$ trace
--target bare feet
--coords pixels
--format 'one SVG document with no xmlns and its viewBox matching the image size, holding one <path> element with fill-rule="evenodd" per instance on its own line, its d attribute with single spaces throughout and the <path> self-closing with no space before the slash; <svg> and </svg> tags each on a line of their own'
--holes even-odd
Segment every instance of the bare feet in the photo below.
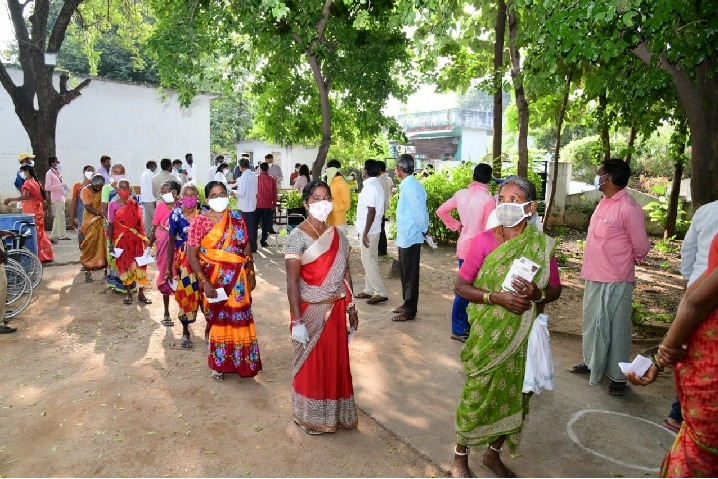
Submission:
<svg viewBox="0 0 718 479">
<path fill-rule="evenodd" d="M 475 477 L 473 473 L 470 469 L 468 465 L 468 455 L 461 455 L 455 454 L 454 461 L 452 469 L 452 478 L 470 478 Z"/>
<path fill-rule="evenodd" d="M 494 451 L 489 448 L 488 447 L 484 454 L 483 459 L 483 465 L 491 470 L 495 473 L 497 477 L 504 478 L 512 478 L 516 477 L 515 473 L 508 468 L 506 466 L 501 460 L 499 452 Z"/>
</svg>

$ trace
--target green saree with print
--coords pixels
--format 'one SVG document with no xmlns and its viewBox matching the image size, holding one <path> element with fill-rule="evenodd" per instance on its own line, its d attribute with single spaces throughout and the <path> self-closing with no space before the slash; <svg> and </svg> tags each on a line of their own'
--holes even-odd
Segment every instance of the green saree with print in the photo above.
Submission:
<svg viewBox="0 0 718 479">
<path fill-rule="evenodd" d="M 522 393 L 529 334 L 536 314 L 534 305 L 522 315 L 515 315 L 501 306 L 471 303 L 468 309 L 470 332 L 461 354 L 467 378 L 456 414 L 457 443 L 468 446 L 478 446 L 492 443 L 502 436 L 506 436 L 509 448 L 514 449 L 518 446 L 524 418 L 528 410 L 529 395 Z M 549 280 L 550 264 L 556 241 L 529 224 L 520 235 L 501 244 L 486 257 L 474 283 L 475 287 L 489 291 L 499 291 L 514 259 L 525 257 L 540 265 L 533 281 L 542 289 L 546 289 Z"/>
</svg>

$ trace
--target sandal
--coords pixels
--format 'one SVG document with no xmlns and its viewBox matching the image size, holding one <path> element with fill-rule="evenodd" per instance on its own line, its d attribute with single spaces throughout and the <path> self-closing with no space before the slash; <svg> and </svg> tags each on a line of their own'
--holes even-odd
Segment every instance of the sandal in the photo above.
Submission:
<svg viewBox="0 0 718 479">
<path fill-rule="evenodd" d="M 372 295 L 370 295 L 364 292 L 359 292 L 361 293 L 354 294 L 353 298 L 354 297 L 356 299 L 367 299 L 372 298 Z"/>
<path fill-rule="evenodd" d="M 677 434 L 682 426 L 671 424 L 667 419 L 662 422 L 661 426 L 667 429 L 672 432 Z"/>
<path fill-rule="evenodd" d="M 152 300 L 144 296 L 140 297 L 138 295 L 138 300 L 140 303 L 147 304 L 147 305 L 152 304 Z"/>
<path fill-rule="evenodd" d="M 215 371 L 213 371 L 211 376 L 214 381 L 221 382 L 223 381 L 223 373 Z"/>
<path fill-rule="evenodd" d="M 181 347 L 185 349 L 191 349 L 193 346 L 193 344 L 189 337 L 190 336 L 183 335 L 182 338 L 181 343 Z"/>
<path fill-rule="evenodd" d="M 173 321 L 170 317 L 169 315 L 165 315 L 163 320 L 161 322 L 162 325 L 165 326 L 169 327 L 174 326 L 174 322 Z"/>
<path fill-rule="evenodd" d="M 451 339 L 458 341 L 462 343 L 465 343 L 469 336 L 467 335 L 462 335 L 452 334 L 451 337 Z"/>
<path fill-rule="evenodd" d="M 392 317 L 392 321 L 397 322 L 402 322 L 412 320 L 416 319 L 415 318 L 415 316 L 410 316 L 404 312 L 402 312 L 396 316 Z"/>
<path fill-rule="evenodd" d="M 367 304 L 378 304 L 383 302 L 388 301 L 388 297 L 378 296 L 380 295 L 374 295 L 376 296 L 372 296 L 368 301 L 367 299 Z"/>
<path fill-rule="evenodd" d="M 5 325 L 0 325 L 0 334 L 6 334 L 13 333 L 17 331 L 17 328 L 10 327 Z"/>
<path fill-rule="evenodd" d="M 620 382 L 612 381 L 610 385 L 608 390 L 608 394 L 614 396 L 622 396 L 625 394 L 627 387 L 627 382 Z"/>
<path fill-rule="evenodd" d="M 132 303 L 132 298 L 128 296 L 123 300 L 123 304 L 127 305 L 131 305 Z"/>
<path fill-rule="evenodd" d="M 296 420 L 298 419 L 294 419 L 295 424 L 297 424 L 303 431 L 309 435 L 321 435 L 325 433 L 322 431 L 315 430 L 307 427 L 301 424 Z"/>
<path fill-rule="evenodd" d="M 572 373 L 583 374 L 587 374 L 591 372 L 590 368 L 584 363 L 580 363 L 568 369 L 570 370 L 568 371 Z"/>
</svg>

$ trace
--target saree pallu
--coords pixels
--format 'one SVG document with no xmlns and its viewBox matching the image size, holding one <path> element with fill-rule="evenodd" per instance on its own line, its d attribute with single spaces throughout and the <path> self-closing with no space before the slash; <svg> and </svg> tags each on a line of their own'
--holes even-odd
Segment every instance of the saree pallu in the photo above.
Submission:
<svg viewBox="0 0 718 479">
<path fill-rule="evenodd" d="M 38 257 L 41 262 L 47 262 L 54 261 L 54 253 L 51 242 L 45 228 L 45 223 L 43 203 L 43 194 L 40 185 L 32 178 L 27 178 L 21 188 L 21 192 L 27 191 L 29 195 L 28 199 L 22 201 L 22 212 L 28 214 L 33 214 L 35 219 L 35 225 L 37 237 Z"/>
<path fill-rule="evenodd" d="M 688 356 L 676 365 L 674 374 L 676 386 L 684 421 L 672 447 L 662 463 L 661 470 L 661 477 L 718 477 L 718 310 L 715 310 L 693 333 L 688 342 Z M 712 242 L 706 273 L 706 278 L 718 265 L 718 234 Z"/>
<path fill-rule="evenodd" d="M 518 447 L 524 418 L 528 411 L 529 394 L 522 394 L 529 334 L 535 318 L 535 309 L 534 305 L 522 315 L 516 315 L 500 306 L 471 303 L 468 310 L 471 327 L 469 336 L 460 354 L 467 377 L 456 415 L 457 443 L 468 446 L 479 446 L 491 443 L 503 436 L 507 438 L 506 443 L 512 451 Z M 541 289 L 545 289 L 549 281 L 550 263 L 556 241 L 527 224 L 522 234 L 500 245 L 487 256 L 474 283 L 475 287 L 490 291 L 499 291 L 514 259 L 524 256 L 540 266 L 534 281 Z"/>
<path fill-rule="evenodd" d="M 154 219 L 156 252 L 155 259 L 158 272 L 156 283 L 158 287 L 166 282 L 165 273 L 167 270 L 168 254 L 169 232 L 169 217 L 171 212 L 164 203 L 157 206 Z"/>
<path fill-rule="evenodd" d="M 125 288 L 134 284 L 141 285 L 147 285 L 146 266 L 139 266 L 135 258 L 143 255 L 146 238 L 143 233 L 142 217 L 137 202 L 131 198 L 116 211 L 114 218 L 113 241 L 115 246 L 123 250 L 122 254 L 115 261 L 120 279 Z"/>
<path fill-rule="evenodd" d="M 333 432 L 339 427 L 350 429 L 357 427 L 358 419 L 354 396 L 349 357 L 346 318 L 347 297 L 351 295 L 344 279 L 349 246 L 349 241 L 334 228 L 330 228 L 303 253 L 299 285 L 300 295 L 300 310 L 309 335 L 309 342 L 306 346 L 294 341 L 292 407 L 294 420 L 302 426 L 316 431 Z"/>
<path fill-rule="evenodd" d="M 235 211 L 226 211 L 223 217 L 200 242 L 200 260 L 204 273 L 215 289 L 224 289 L 228 296 L 227 300 L 209 304 L 205 296 L 203 300 L 207 322 L 210 326 L 208 364 L 212 370 L 222 373 L 236 373 L 243 377 L 252 377 L 262 370 L 262 366 L 251 306 L 251 293 L 248 286 L 247 258 L 244 252 L 248 239 L 247 231 L 239 213 Z"/>
<path fill-rule="evenodd" d="M 192 271 L 187 258 L 187 246 L 185 242 L 181 248 L 176 249 L 174 258 L 173 271 L 173 276 L 176 275 L 178 283 L 174 296 L 181 311 L 180 318 L 183 324 L 187 324 L 195 322 L 200 303 L 199 284 L 194 273 Z"/>
<path fill-rule="evenodd" d="M 107 254 L 103 220 L 102 216 L 98 216 L 86 211 L 83 206 L 83 213 L 81 225 L 78 232 L 82 235 L 80 260 L 85 270 L 91 271 L 105 268 Z M 88 206 L 97 210 L 101 210 L 101 193 L 92 191 L 90 186 L 88 190 L 82 189 L 79 196 L 83 196 L 87 200 Z M 82 201 L 79 197 L 77 201 Z"/>
</svg>

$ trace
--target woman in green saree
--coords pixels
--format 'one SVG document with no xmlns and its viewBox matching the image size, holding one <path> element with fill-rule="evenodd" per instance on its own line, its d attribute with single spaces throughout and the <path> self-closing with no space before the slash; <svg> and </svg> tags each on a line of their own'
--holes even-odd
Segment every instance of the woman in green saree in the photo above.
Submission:
<svg viewBox="0 0 718 479">
<path fill-rule="evenodd" d="M 524 418 L 528 410 L 529 395 L 522 392 L 529 334 L 535 318 L 537 305 L 548 303 L 557 299 L 562 291 L 554 254 L 555 240 L 537 229 L 528 219 L 534 215 L 537 207 L 535 186 L 524 178 L 512 176 L 504 181 L 498 193 L 494 220 L 488 222 L 497 224 L 475 238 L 455 282 L 455 293 L 471 302 L 468 312 L 471 329 L 461 354 L 467 378 L 456 413 L 456 443 L 452 476 L 457 477 L 474 477 L 468 466 L 469 447 L 488 445 L 483 457 L 483 465 L 495 472 L 498 477 L 516 477 L 501 461 L 500 452 L 505 442 L 513 450 L 518 446 Z M 539 265 L 532 282 L 516 275 L 511 282 L 512 292 L 501 288 L 514 260 L 524 257 Z"/>
</svg>

